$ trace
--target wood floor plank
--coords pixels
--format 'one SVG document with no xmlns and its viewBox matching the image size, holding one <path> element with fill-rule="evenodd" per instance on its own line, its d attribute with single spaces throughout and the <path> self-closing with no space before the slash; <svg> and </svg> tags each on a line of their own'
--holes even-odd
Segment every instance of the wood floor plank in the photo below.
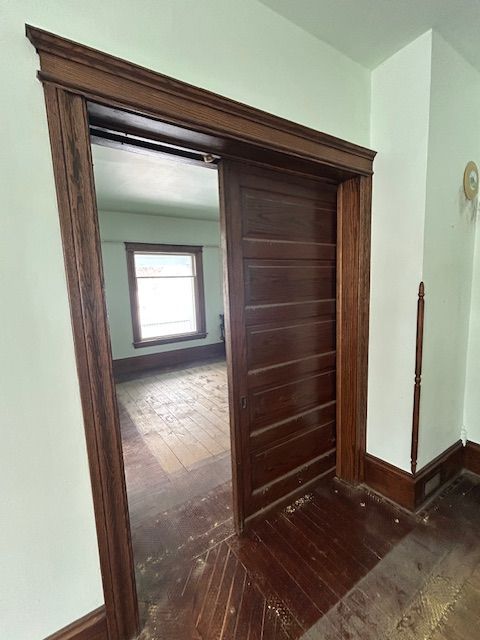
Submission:
<svg viewBox="0 0 480 640">
<path fill-rule="evenodd" d="M 357 522 L 362 522 L 362 536 L 365 544 L 380 557 L 384 556 L 411 528 L 404 513 L 393 508 L 387 510 L 384 503 L 380 503 L 376 497 L 364 491 L 344 488 L 341 483 L 336 483 L 330 487 L 320 486 L 318 490 L 320 508 L 332 512 L 335 518 L 343 522 L 344 526 L 349 526 L 353 516 Z"/>
<path fill-rule="evenodd" d="M 226 372 L 225 362 L 219 361 L 205 366 L 147 376 L 117 384 L 117 394 L 125 410 L 143 437 L 152 454 L 158 458 L 161 466 L 168 473 L 173 474 L 182 469 L 188 470 L 208 461 L 211 457 L 230 451 L 230 442 Z"/>
<path fill-rule="evenodd" d="M 314 623 L 322 614 L 320 610 L 283 566 L 276 562 L 269 552 L 267 548 L 252 537 L 247 537 L 240 539 L 234 537 L 227 541 L 234 552 L 250 574 L 255 577 L 255 582 L 262 593 L 267 596 L 271 593 L 284 603 L 302 628 L 306 629 Z"/>
<path fill-rule="evenodd" d="M 227 439 L 227 446 L 218 438 L 212 435 L 209 429 L 204 427 L 205 423 L 200 422 L 194 419 L 192 415 L 183 417 L 182 421 L 186 429 L 193 435 L 194 435 L 211 456 L 217 455 L 229 450 L 229 443 Z"/>
<path fill-rule="evenodd" d="M 303 523 L 308 527 L 308 531 L 314 536 L 315 543 L 322 548 L 335 563 L 344 570 L 345 574 L 351 577 L 353 583 L 362 577 L 368 572 L 368 568 L 366 567 L 358 560 L 355 552 L 350 553 L 348 549 L 343 545 L 339 539 L 335 536 L 315 518 L 315 514 L 310 510 L 304 509 L 298 514 L 298 518 L 303 519 Z"/>
<path fill-rule="evenodd" d="M 255 525 L 254 534 L 269 551 L 277 563 L 281 564 L 297 582 L 304 592 L 308 594 L 316 606 L 323 613 L 327 612 L 338 600 L 336 595 L 325 583 L 311 567 L 308 561 L 308 556 L 302 554 L 298 545 L 296 545 L 297 552 L 284 543 L 283 539 L 279 536 L 273 525 L 268 522 Z"/>
<path fill-rule="evenodd" d="M 351 581 L 347 579 L 328 557 L 323 549 L 315 544 L 303 527 L 300 522 L 290 519 L 283 514 L 275 520 L 275 526 L 280 537 L 292 548 L 301 548 L 303 553 L 307 554 L 308 560 L 311 566 L 322 580 L 339 598 L 346 594 L 351 587 Z"/>
<path fill-rule="evenodd" d="M 351 557 L 355 559 L 366 571 L 372 568 L 377 564 L 379 557 L 370 549 L 365 547 L 362 543 L 357 530 L 350 527 L 344 527 L 339 524 L 333 526 L 326 515 L 324 511 L 320 509 L 318 503 L 312 502 L 305 509 L 306 514 L 333 540 Z"/>
<path fill-rule="evenodd" d="M 165 390 L 158 392 L 150 398 L 150 405 L 161 419 L 161 429 L 160 433 L 165 437 L 177 438 L 182 444 L 182 450 L 176 454 L 182 461 L 186 468 L 201 460 L 207 459 L 212 455 L 202 443 L 197 433 L 191 431 L 186 427 L 184 419 L 189 415 L 190 407 L 187 412 L 184 407 L 173 399 Z"/>
<path fill-rule="evenodd" d="M 226 544 L 222 543 L 217 548 L 217 552 L 213 566 L 209 574 L 208 583 L 203 585 L 203 590 L 200 596 L 197 619 L 195 624 L 199 629 L 207 623 L 205 622 L 210 620 L 212 609 L 218 594 L 219 582 L 222 578 L 229 554 L 229 548 Z"/>
<path fill-rule="evenodd" d="M 243 567 L 236 557 L 234 560 L 234 567 L 229 589 L 224 591 L 226 600 L 225 604 L 220 632 L 218 636 L 219 640 L 232 640 L 234 633 L 241 603 L 247 574 Z"/>
<path fill-rule="evenodd" d="M 266 601 L 264 597 L 260 597 L 254 601 L 251 613 L 249 625 L 248 640 L 263 640 L 264 636 L 266 608 Z"/>
<path fill-rule="evenodd" d="M 227 554 L 221 575 L 218 578 L 218 584 L 216 587 L 216 595 L 207 605 L 202 616 L 197 623 L 197 627 L 201 635 L 205 637 L 218 638 L 222 632 L 226 606 L 235 574 L 237 563 L 237 559 L 227 546 Z"/>
<path fill-rule="evenodd" d="M 243 592 L 240 607 L 237 618 L 233 636 L 234 640 L 241 640 L 248 639 L 251 617 L 255 604 L 258 599 L 263 599 L 263 597 L 259 590 L 256 588 L 252 580 L 247 573 L 243 588 Z"/>
<path fill-rule="evenodd" d="M 297 512 L 292 516 L 285 518 L 287 525 L 282 522 L 282 534 L 289 536 L 292 544 L 294 544 L 294 537 L 300 540 L 304 548 L 308 550 L 310 561 L 322 578 L 337 595 L 343 595 L 349 591 L 354 583 L 361 576 L 358 568 L 354 567 L 350 570 L 350 566 L 340 559 L 336 553 L 332 552 L 329 544 L 314 525 L 300 512 Z"/>
<path fill-rule="evenodd" d="M 202 571 L 197 583 L 196 589 L 193 595 L 193 599 L 192 614 L 196 624 L 203 610 L 205 597 L 210 583 L 212 573 L 216 564 L 219 550 L 219 544 L 207 551 L 203 557 L 197 558 L 197 560 L 202 568 Z"/>
</svg>

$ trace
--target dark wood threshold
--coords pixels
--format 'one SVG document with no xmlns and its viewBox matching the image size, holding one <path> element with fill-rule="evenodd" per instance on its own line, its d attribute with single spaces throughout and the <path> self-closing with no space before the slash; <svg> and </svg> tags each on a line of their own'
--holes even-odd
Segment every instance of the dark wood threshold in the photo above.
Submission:
<svg viewBox="0 0 480 640">
<path fill-rule="evenodd" d="M 152 354 L 135 356 L 131 357 L 113 360 L 113 371 L 116 378 L 123 376 L 155 369 L 162 370 L 174 367 L 190 365 L 197 362 L 225 357 L 225 342 L 219 342 L 212 344 L 193 347 Z"/>
<path fill-rule="evenodd" d="M 102 606 L 97 609 L 82 617 L 52 635 L 48 636 L 45 640 L 108 640 L 105 606 Z"/>
<path fill-rule="evenodd" d="M 464 466 L 464 448 L 461 441 L 459 440 L 418 472 L 414 475 L 369 454 L 365 454 L 365 484 L 390 500 L 411 511 L 417 511 L 424 503 L 453 478 L 460 473 Z"/>
</svg>

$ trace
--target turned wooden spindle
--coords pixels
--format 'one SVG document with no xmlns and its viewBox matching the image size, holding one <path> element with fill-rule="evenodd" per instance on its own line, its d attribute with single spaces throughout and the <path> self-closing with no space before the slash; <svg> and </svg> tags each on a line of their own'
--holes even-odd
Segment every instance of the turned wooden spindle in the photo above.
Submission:
<svg viewBox="0 0 480 640">
<path fill-rule="evenodd" d="M 424 319 L 424 300 L 425 292 L 424 283 L 420 282 L 418 293 L 417 310 L 416 348 L 415 370 L 414 389 L 413 417 L 412 422 L 411 462 L 411 472 L 415 476 L 417 465 L 419 426 L 419 421 L 421 386 L 423 345 Z"/>
</svg>

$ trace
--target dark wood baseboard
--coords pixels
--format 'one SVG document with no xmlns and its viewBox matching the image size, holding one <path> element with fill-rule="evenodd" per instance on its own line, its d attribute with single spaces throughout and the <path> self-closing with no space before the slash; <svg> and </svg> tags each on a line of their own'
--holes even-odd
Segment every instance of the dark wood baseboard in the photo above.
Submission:
<svg viewBox="0 0 480 640">
<path fill-rule="evenodd" d="M 467 470 L 480 475 L 480 444 L 468 441 L 464 450 L 464 466 Z"/>
<path fill-rule="evenodd" d="M 411 511 L 419 509 L 425 501 L 433 495 L 450 480 L 462 471 L 464 464 L 464 449 L 461 441 L 458 441 L 417 473 L 413 475 L 369 454 L 365 454 L 365 484 L 384 496 L 403 507 Z"/>
<path fill-rule="evenodd" d="M 113 360 L 113 370 L 115 377 L 120 377 L 126 375 L 137 373 L 153 369 L 166 369 L 188 365 L 201 361 L 225 357 L 225 342 L 219 342 L 212 344 L 199 346 L 145 355 L 141 355 L 137 356 Z"/>
<path fill-rule="evenodd" d="M 107 626 L 106 619 L 105 607 L 102 606 L 97 609 L 84 616 L 45 639 L 46 640 L 108 640 Z"/>
<path fill-rule="evenodd" d="M 464 464 L 464 448 L 462 442 L 459 440 L 418 472 L 414 477 L 415 487 L 415 507 L 417 508 L 443 486 L 456 476 L 462 471 Z"/>
<path fill-rule="evenodd" d="M 411 474 L 374 456 L 365 453 L 364 466 L 364 483 L 369 487 L 396 503 L 410 510 L 414 508 L 413 478 Z"/>
</svg>

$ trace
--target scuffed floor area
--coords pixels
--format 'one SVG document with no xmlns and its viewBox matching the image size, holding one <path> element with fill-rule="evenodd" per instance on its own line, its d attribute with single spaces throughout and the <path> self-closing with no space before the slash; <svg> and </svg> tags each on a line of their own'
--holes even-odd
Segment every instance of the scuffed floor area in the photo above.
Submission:
<svg viewBox="0 0 480 640">
<path fill-rule="evenodd" d="M 416 527 L 344 598 L 304 636 L 302 640 L 354 639 L 369 640 L 388 638 L 392 640 L 475 640 L 480 637 L 480 477 L 468 474 L 461 476 L 440 495 L 429 508 L 419 515 Z"/>
<path fill-rule="evenodd" d="M 178 514 L 165 514 L 178 535 L 176 547 L 172 536 L 168 554 L 152 554 L 142 568 L 142 583 L 152 596 L 142 609 L 145 622 L 141 640 L 174 639 L 301 640 L 477 640 L 480 635 L 480 480 L 466 475 L 457 480 L 421 517 L 410 516 L 363 490 L 351 490 L 332 479 L 301 501 L 259 524 L 243 539 L 227 536 L 229 524 L 203 518 L 206 528 L 185 541 L 180 539 L 182 528 L 174 527 Z M 201 518 L 201 504 L 207 509 L 219 504 L 222 491 L 192 505 L 182 513 Z"/>
<path fill-rule="evenodd" d="M 192 419 L 192 402 L 200 396 L 205 420 L 210 400 L 216 411 L 209 429 L 225 406 L 218 377 L 202 367 L 190 372 L 177 392 L 174 374 L 160 374 L 149 381 L 147 376 L 130 384 L 120 404 L 138 592 L 143 629 L 140 640 L 478 640 L 480 638 L 480 478 L 466 473 L 451 485 L 425 511 L 413 517 L 364 489 L 352 489 L 330 478 L 309 495 L 254 526 L 241 540 L 233 535 L 229 451 L 220 451 L 207 457 L 199 446 L 191 449 L 199 459 L 181 460 L 183 468 L 163 469 L 161 455 L 155 447 L 156 436 L 169 437 L 165 426 L 158 422 L 149 430 L 145 406 L 154 407 L 171 427 L 173 419 L 161 411 L 154 394 L 160 375 L 169 375 L 169 401 L 171 410 L 182 392 L 184 413 L 175 407 L 174 423 L 184 416 Z M 183 445 L 188 445 L 195 432 L 191 421 Z M 184 455 L 173 440 L 171 450 L 179 458 Z M 207 398 L 204 385 L 215 387 L 215 393 Z M 203 448 L 209 449 L 203 429 Z"/>
</svg>

